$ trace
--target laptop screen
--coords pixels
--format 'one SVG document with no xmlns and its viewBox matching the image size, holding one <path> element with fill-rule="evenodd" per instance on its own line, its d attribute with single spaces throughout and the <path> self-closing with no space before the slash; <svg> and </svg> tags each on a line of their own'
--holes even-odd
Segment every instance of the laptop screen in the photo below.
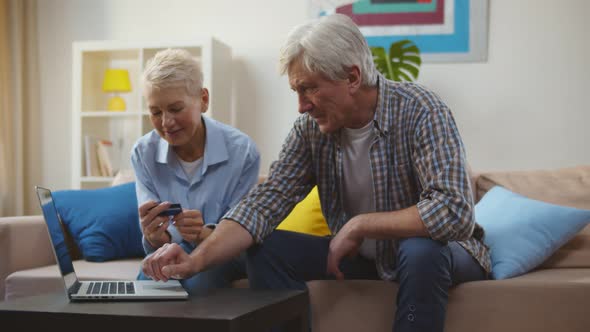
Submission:
<svg viewBox="0 0 590 332">
<path fill-rule="evenodd" d="M 64 235 L 66 230 L 56 209 L 50 190 L 37 186 L 36 189 L 40 204 L 47 226 L 54 252 L 59 268 L 64 280 L 66 289 L 68 293 L 71 288 L 77 281 L 72 261 Z"/>
</svg>

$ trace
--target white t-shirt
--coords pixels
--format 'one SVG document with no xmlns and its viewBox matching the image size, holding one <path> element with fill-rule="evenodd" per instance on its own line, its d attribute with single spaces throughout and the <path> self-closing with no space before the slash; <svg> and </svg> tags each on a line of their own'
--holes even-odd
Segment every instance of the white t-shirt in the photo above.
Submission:
<svg viewBox="0 0 590 332">
<path fill-rule="evenodd" d="M 185 161 L 178 157 L 177 156 L 178 161 L 179 161 L 181 166 L 187 176 L 188 179 L 191 179 L 195 174 L 197 170 L 198 169 L 199 169 L 203 162 L 203 157 L 200 158 L 194 161 L 190 162 Z"/>
<path fill-rule="evenodd" d="M 373 120 L 364 127 L 359 129 L 342 128 L 341 135 L 343 166 L 342 193 L 344 209 L 350 218 L 360 214 L 366 213 L 375 212 L 375 204 L 373 183 L 369 157 L 369 151 L 375 137 Z M 373 239 L 365 239 L 360 249 L 360 253 L 363 257 L 375 260 L 376 254 L 376 241 Z"/>
</svg>

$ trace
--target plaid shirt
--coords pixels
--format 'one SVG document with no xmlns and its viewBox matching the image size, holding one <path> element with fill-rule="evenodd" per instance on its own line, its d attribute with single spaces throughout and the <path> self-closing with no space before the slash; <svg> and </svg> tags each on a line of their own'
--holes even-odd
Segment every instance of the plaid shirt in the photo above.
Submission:
<svg viewBox="0 0 590 332">
<path fill-rule="evenodd" d="M 374 117 L 375 138 L 369 152 L 376 212 L 394 211 L 417 205 L 421 217 L 431 238 L 440 242 L 457 241 L 470 253 L 489 274 L 491 268 L 489 250 L 482 242 L 483 230 L 474 220 L 473 196 L 466 167 L 465 153 L 459 133 L 450 110 L 437 95 L 417 84 L 392 82 L 379 75 L 378 92 L 378 104 Z M 298 118 L 284 143 L 278 161 L 273 162 L 268 180 L 254 188 L 233 208 L 224 216 L 243 225 L 252 235 L 257 243 L 261 243 L 288 214 L 296 204 L 308 194 L 314 185 L 318 186 L 322 210 L 333 235 L 349 220 L 342 206 L 342 182 L 343 166 L 339 132 L 330 134 L 321 133 L 317 124 L 307 113 Z M 397 240 L 377 240 L 376 264 L 380 277 L 385 280 L 395 280 Z"/>
</svg>

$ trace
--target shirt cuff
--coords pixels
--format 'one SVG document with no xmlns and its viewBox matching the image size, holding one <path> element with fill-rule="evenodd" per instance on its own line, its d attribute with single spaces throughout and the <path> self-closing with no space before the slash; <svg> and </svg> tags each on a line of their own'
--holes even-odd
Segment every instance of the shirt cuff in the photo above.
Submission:
<svg viewBox="0 0 590 332">
<path fill-rule="evenodd" d="M 154 252 L 155 250 L 155 248 L 149 243 L 145 237 L 146 236 L 142 236 L 142 243 L 144 250 L 145 254 L 148 255 Z"/>
<path fill-rule="evenodd" d="M 171 238 L 171 243 L 179 243 L 183 241 L 182 235 L 181 235 L 176 227 L 172 225 L 170 225 L 167 230 L 170 234 Z"/>
</svg>

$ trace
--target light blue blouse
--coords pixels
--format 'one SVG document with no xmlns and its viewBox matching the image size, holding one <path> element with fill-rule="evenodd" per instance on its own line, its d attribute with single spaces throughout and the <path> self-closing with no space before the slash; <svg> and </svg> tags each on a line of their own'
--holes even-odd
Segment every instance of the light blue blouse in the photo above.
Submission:
<svg viewBox="0 0 590 332">
<path fill-rule="evenodd" d="M 206 132 L 206 140 L 203 161 L 192 178 L 188 178 L 174 152 L 166 141 L 154 130 L 141 137 L 136 143 L 132 151 L 131 161 L 136 175 L 136 193 L 139 206 L 150 200 L 162 202 L 180 203 L 183 209 L 195 209 L 201 211 L 205 224 L 217 224 L 224 214 L 240 200 L 258 181 L 260 162 L 260 156 L 256 146 L 252 139 L 237 129 L 217 121 L 207 116 L 203 116 Z M 174 225 L 170 225 L 168 229 L 172 238 L 172 242 L 183 243 L 182 237 Z M 147 255 L 155 250 L 143 236 L 142 242 Z"/>
</svg>

